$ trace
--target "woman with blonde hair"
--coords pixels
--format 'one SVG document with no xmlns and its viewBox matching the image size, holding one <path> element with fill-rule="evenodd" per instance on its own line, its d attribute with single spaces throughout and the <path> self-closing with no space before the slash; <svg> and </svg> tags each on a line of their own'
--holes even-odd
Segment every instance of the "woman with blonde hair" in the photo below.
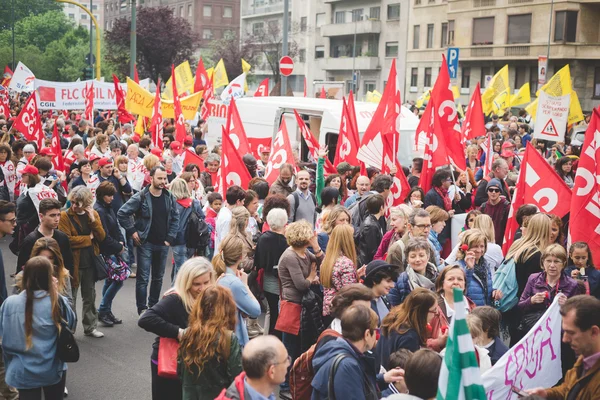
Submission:
<svg viewBox="0 0 600 400">
<path fill-rule="evenodd" d="M 405 204 L 400 206 L 392 207 L 390 210 L 390 231 L 384 234 L 380 245 L 377 250 L 373 259 L 376 260 L 381 260 L 386 259 L 386 256 L 389 251 L 391 246 L 403 237 L 407 226 L 408 216 L 406 212 L 406 208 Z"/>
<path fill-rule="evenodd" d="M 244 242 L 244 257 L 242 261 L 241 266 L 247 274 L 252 269 L 254 262 L 254 252 L 255 246 L 250 235 L 247 230 L 248 225 L 250 218 L 250 213 L 244 206 L 238 206 L 231 209 L 232 215 L 228 235 L 233 235 L 238 237 Z"/>
<path fill-rule="evenodd" d="M 338 205 L 333 208 L 332 210 L 324 212 L 322 215 L 322 231 L 317 234 L 319 247 L 326 252 L 330 236 L 335 227 L 339 225 L 345 224 L 349 224 L 351 220 L 351 216 L 346 208 Z"/>
<path fill-rule="evenodd" d="M 158 354 L 161 337 L 181 340 L 188 325 L 188 319 L 196 300 L 203 289 L 214 283 L 214 270 L 209 261 L 201 257 L 196 257 L 188 260 L 181 266 L 175 281 L 174 287 L 167 291 L 159 302 L 142 313 L 137 324 L 142 328 L 157 335 L 152 347 L 151 361 L 152 395 L 152 400 L 182 399 L 182 386 L 179 380 L 163 378 L 158 376 Z"/>
<path fill-rule="evenodd" d="M 329 250 L 321 264 L 321 268 L 320 275 L 321 283 L 324 288 L 323 309 L 323 316 L 329 316 L 331 311 L 332 300 L 342 287 L 358 282 L 359 274 L 356 267 L 356 251 L 354 239 L 354 230 L 350 224 L 345 224 L 334 227 L 328 247 Z M 364 275 L 364 267 L 360 273 Z"/>
<path fill-rule="evenodd" d="M 248 285 L 248 274 L 241 268 L 241 264 L 246 257 L 245 244 L 244 240 L 238 235 L 229 233 L 223 240 L 212 261 L 214 267 L 218 278 L 217 284 L 231 290 L 234 299 L 238 310 L 237 315 L 237 321 L 235 329 L 235 333 L 241 345 L 244 346 L 249 340 L 247 328 L 243 318 L 244 314 L 251 318 L 258 318 L 261 312 L 260 304 L 251 291 Z"/>
<path fill-rule="evenodd" d="M 216 286 L 211 286 L 202 291 L 193 308 L 189 318 L 189 325 L 181 340 L 178 359 L 178 374 L 181 380 L 183 389 L 182 398 L 188 400 L 213 399 L 217 397 L 222 390 L 230 385 L 236 376 L 242 372 L 241 355 L 242 348 L 233 331 L 236 325 L 236 305 L 230 291 L 224 287 Z"/>
<path fill-rule="evenodd" d="M 492 274 L 484 257 L 488 244 L 487 239 L 483 232 L 477 229 L 470 229 L 461 236 L 459 247 L 457 254 L 457 263 L 465 271 L 466 279 L 466 290 L 469 294 L 470 299 L 478 306 L 491 305 L 494 294 L 492 278 Z"/>
<path fill-rule="evenodd" d="M 495 232 L 493 222 L 490 216 L 486 214 L 482 214 L 475 217 L 473 224 L 473 228 L 478 229 L 487 237 L 487 249 L 484 257 L 487 262 L 489 268 L 493 275 L 498 267 L 500 266 L 504 258 L 501 246 L 496 243 L 495 236 Z"/>
<path fill-rule="evenodd" d="M 155 168 L 155 167 L 160 165 L 160 160 L 156 155 L 152 154 L 147 154 L 143 159 L 142 163 L 146 170 L 144 174 L 143 187 L 148 186 L 151 182 L 152 178 L 150 176 L 150 171 Z"/>
<path fill-rule="evenodd" d="M 93 146 L 90 150 L 91 153 L 96 155 L 101 158 L 111 158 L 111 152 L 109 146 L 109 137 L 105 134 L 101 133 L 95 136 L 95 142 Z"/>
</svg>

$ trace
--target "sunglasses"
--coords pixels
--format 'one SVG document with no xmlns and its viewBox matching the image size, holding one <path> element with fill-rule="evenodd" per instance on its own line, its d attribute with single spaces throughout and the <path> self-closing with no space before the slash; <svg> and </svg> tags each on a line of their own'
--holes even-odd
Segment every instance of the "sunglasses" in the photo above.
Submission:
<svg viewBox="0 0 600 400">
<path fill-rule="evenodd" d="M 499 189 L 495 189 L 494 188 L 486 190 L 489 192 L 487 193 L 499 193 L 502 191 Z"/>
</svg>

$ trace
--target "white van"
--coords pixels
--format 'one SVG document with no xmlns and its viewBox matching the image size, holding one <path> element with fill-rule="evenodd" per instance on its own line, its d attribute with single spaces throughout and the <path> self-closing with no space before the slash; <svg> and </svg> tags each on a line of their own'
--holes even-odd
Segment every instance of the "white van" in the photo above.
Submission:
<svg viewBox="0 0 600 400">
<path fill-rule="evenodd" d="M 342 100 L 295 97 L 245 97 L 235 101 L 248 137 L 274 137 L 278 131 L 282 118 L 285 118 L 287 128 L 293 150 L 300 149 L 301 160 L 307 160 L 307 148 L 301 137 L 294 114 L 294 109 L 301 115 L 320 144 L 326 144 L 329 148 L 329 154 L 332 161 L 335 155 L 342 111 Z M 400 140 L 398 159 L 402 165 L 409 166 L 413 158 L 418 156 L 414 149 L 415 133 L 420 120 L 406 108 L 402 106 Z M 221 142 L 221 126 L 226 123 L 227 106 L 218 100 L 214 100 L 214 106 L 208 121 L 208 132 L 206 136 L 206 140 L 210 147 Z M 368 126 L 377 107 L 376 103 L 355 102 L 355 106 L 359 133 L 361 139 Z"/>
</svg>

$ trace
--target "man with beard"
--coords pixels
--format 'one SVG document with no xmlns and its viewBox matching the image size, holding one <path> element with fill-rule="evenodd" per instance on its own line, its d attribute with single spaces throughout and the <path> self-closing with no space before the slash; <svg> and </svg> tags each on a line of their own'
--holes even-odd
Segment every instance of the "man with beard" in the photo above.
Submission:
<svg viewBox="0 0 600 400">
<path fill-rule="evenodd" d="M 292 165 L 288 163 L 284 163 L 279 170 L 279 176 L 275 182 L 271 186 L 269 194 L 278 194 L 282 195 L 287 196 L 292 194 L 293 190 L 292 186 L 290 184 L 294 176 L 294 170 Z"/>
<path fill-rule="evenodd" d="M 289 223 L 290 223 L 304 219 L 314 226 L 316 218 L 316 197 L 309 191 L 310 179 L 310 173 L 305 170 L 299 171 L 296 178 L 297 182 L 297 187 L 296 191 L 288 195 L 287 199 L 290 203 L 290 210 Z"/>
<path fill-rule="evenodd" d="M 169 248 L 177 235 L 179 215 L 175 206 L 176 199 L 165 187 L 167 183 L 167 174 L 165 168 L 160 165 L 150 170 L 151 184 L 136 194 L 122 206 L 117 215 L 120 224 L 132 238 L 137 248 L 137 261 L 136 302 L 139 315 L 158 302 L 160 296 L 162 284 Z M 150 271 L 152 271 L 150 293 L 147 299 L 147 288 L 150 277 Z"/>
</svg>

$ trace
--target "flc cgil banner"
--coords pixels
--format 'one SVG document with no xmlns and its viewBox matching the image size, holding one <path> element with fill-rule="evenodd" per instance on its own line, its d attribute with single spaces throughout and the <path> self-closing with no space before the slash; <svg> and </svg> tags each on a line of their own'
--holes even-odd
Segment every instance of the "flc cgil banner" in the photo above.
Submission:
<svg viewBox="0 0 600 400">
<path fill-rule="evenodd" d="M 94 109 L 109 110 L 117 110 L 114 82 L 103 82 L 96 80 L 90 80 L 75 82 L 58 82 L 35 79 L 35 89 L 37 97 L 38 109 L 63 110 L 81 110 L 85 108 L 85 103 L 86 85 L 91 88 L 92 82 L 94 87 Z M 120 83 L 120 87 L 125 93 L 127 90 L 127 84 Z"/>
</svg>

